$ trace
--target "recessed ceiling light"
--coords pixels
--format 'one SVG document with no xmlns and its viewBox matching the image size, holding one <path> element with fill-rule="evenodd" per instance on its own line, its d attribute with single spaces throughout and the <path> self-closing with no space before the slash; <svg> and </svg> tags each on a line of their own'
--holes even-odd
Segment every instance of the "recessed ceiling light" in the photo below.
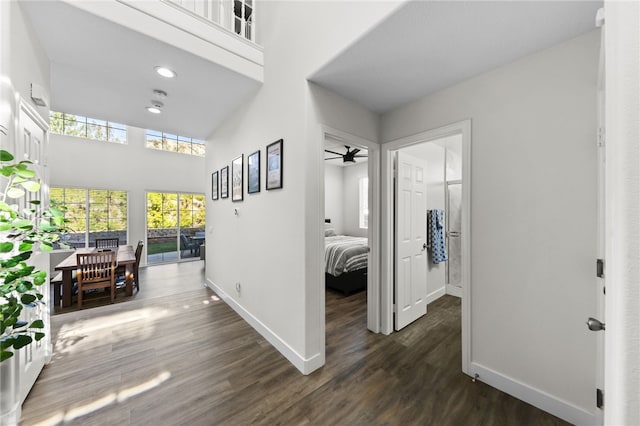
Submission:
<svg viewBox="0 0 640 426">
<path fill-rule="evenodd" d="M 159 114 L 161 113 L 161 109 L 157 107 L 153 106 L 148 106 L 150 107 L 146 107 L 147 111 L 154 114 Z"/>
<path fill-rule="evenodd" d="M 155 71 L 160 75 L 166 78 L 173 78 L 177 76 L 176 72 L 168 68 L 160 66 L 156 66 L 158 67 L 155 67 Z"/>
</svg>

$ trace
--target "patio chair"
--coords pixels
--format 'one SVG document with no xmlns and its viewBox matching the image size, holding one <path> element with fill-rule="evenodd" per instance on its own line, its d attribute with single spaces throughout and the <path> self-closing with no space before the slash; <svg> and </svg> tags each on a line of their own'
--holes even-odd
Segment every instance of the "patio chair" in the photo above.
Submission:
<svg viewBox="0 0 640 426">
<path fill-rule="evenodd" d="M 189 240 L 184 234 L 180 234 L 180 248 L 181 256 L 184 256 L 184 252 L 186 252 L 186 250 L 190 250 L 190 254 L 194 254 L 194 252 L 199 246 L 192 241 Z"/>
</svg>

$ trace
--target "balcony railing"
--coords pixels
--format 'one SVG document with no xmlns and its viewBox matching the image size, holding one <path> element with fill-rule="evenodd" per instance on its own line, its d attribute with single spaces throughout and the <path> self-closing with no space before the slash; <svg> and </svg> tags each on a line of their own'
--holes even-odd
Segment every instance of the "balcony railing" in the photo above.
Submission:
<svg viewBox="0 0 640 426">
<path fill-rule="evenodd" d="M 228 30 L 250 41 L 255 42 L 255 0 L 164 0 L 202 18 L 219 25 Z"/>
</svg>

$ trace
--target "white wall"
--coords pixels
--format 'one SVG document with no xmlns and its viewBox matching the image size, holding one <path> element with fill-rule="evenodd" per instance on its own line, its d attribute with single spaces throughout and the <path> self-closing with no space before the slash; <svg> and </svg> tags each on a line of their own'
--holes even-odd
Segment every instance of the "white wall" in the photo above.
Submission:
<svg viewBox="0 0 640 426">
<path fill-rule="evenodd" d="M 12 1 L 4 5 L 2 13 L 2 36 L 0 40 L 0 69 L 3 77 L 0 83 L 2 90 L 0 100 L 0 108 L 1 124 L 6 126 L 7 120 L 8 102 L 12 102 L 14 93 L 19 93 L 25 101 L 35 108 L 43 118 L 48 119 L 49 107 L 39 107 L 30 99 L 31 83 L 35 83 L 43 87 L 46 93 L 50 94 L 50 83 L 49 79 L 50 71 L 49 60 L 26 16 L 18 2 Z"/>
<path fill-rule="evenodd" d="M 367 237 L 367 229 L 359 229 L 359 180 L 364 177 L 368 177 L 368 163 L 360 161 L 356 164 L 347 166 L 325 165 L 325 218 L 332 218 L 332 224 L 338 235 L 349 235 L 363 237 Z"/>
<path fill-rule="evenodd" d="M 361 229 L 359 226 L 359 182 L 361 178 L 368 177 L 368 163 L 360 161 L 358 163 L 344 167 L 344 184 L 343 203 L 345 227 L 343 234 L 361 237 L 367 237 L 367 229 Z"/>
<path fill-rule="evenodd" d="M 51 186 L 98 189 L 123 190 L 128 191 L 128 209 L 129 243 L 134 244 L 140 240 L 146 241 L 146 191 L 168 192 L 204 193 L 209 200 L 211 191 L 210 174 L 205 172 L 205 159 L 201 157 L 145 148 L 145 129 L 128 126 L 128 144 L 111 143 L 70 136 L 51 134 L 49 159 Z M 146 244 L 141 263 L 146 265 Z"/>
<path fill-rule="evenodd" d="M 234 308 L 303 372 L 310 372 L 324 363 L 324 316 L 322 279 L 324 197 L 319 189 L 324 187 L 323 124 L 375 141 L 378 130 L 377 116 L 357 105 L 307 82 L 306 78 L 340 50 L 399 5 L 395 3 L 368 3 L 366 8 L 357 2 L 263 2 L 260 8 L 260 41 L 264 47 L 264 84 L 253 99 L 238 110 L 209 138 L 211 148 L 207 152 L 207 173 L 219 170 L 239 154 L 261 149 L 264 154 L 266 144 L 284 138 L 284 188 L 246 196 L 242 203 L 232 203 L 229 198 L 210 202 L 207 207 L 207 275 L 208 282 Z M 326 32 L 326 22 L 332 22 L 332 31 Z M 241 292 L 234 289 L 237 282 L 241 282 Z M 234 208 L 239 208 L 239 215 L 234 215 Z M 262 179 L 265 172 L 263 159 Z"/>
<path fill-rule="evenodd" d="M 469 118 L 472 122 L 471 145 L 471 257 L 471 352 L 472 370 L 481 371 L 480 378 L 529 400 L 575 422 L 591 424 L 595 406 L 594 401 L 596 353 L 594 333 L 589 332 L 583 323 L 595 309 L 594 266 L 596 239 L 596 78 L 598 61 L 599 31 L 593 32 L 527 57 L 422 99 L 384 115 L 381 122 L 381 140 L 388 141 Z"/>
<path fill-rule="evenodd" d="M 335 165 L 325 164 L 325 218 L 331 219 L 331 224 L 337 234 L 344 234 L 344 218 L 343 199 L 344 187 L 343 168 Z"/>
</svg>

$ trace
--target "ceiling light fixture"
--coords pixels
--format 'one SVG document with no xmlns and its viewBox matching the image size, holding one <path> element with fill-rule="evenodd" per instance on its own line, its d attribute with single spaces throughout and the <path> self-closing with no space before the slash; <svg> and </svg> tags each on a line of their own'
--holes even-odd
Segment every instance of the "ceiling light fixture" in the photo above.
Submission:
<svg viewBox="0 0 640 426">
<path fill-rule="evenodd" d="M 147 111 L 148 111 L 154 114 L 159 114 L 162 112 L 161 108 L 165 105 L 161 102 L 156 100 L 152 100 L 151 102 L 152 106 L 150 106 L 146 107 Z"/>
<path fill-rule="evenodd" d="M 166 67 L 161 66 L 157 66 L 156 68 L 155 66 L 155 71 L 161 76 L 165 77 L 166 78 L 174 78 L 178 75 L 177 74 L 176 72 Z"/>
<path fill-rule="evenodd" d="M 156 89 L 154 89 L 153 92 L 154 97 L 157 99 L 164 99 L 168 96 L 166 92 L 162 90 Z"/>
</svg>

